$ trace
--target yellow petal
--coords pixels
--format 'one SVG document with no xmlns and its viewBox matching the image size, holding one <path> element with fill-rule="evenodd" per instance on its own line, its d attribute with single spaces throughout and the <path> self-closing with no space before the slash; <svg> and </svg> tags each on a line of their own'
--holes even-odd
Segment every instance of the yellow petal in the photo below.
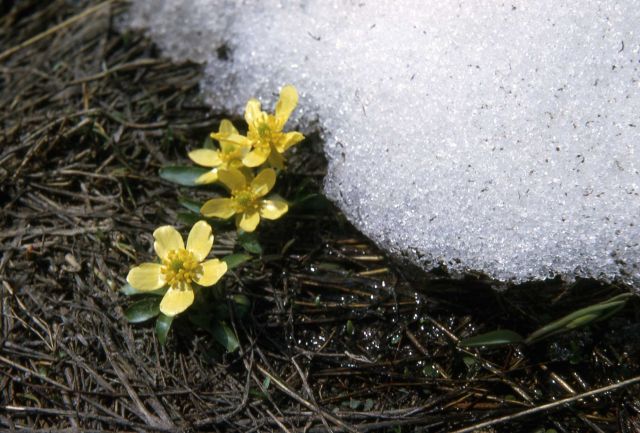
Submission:
<svg viewBox="0 0 640 433">
<path fill-rule="evenodd" d="M 196 283 L 200 285 L 205 287 L 210 286 L 214 284 L 226 273 L 227 269 L 227 264 L 224 262 L 217 259 L 212 259 L 202 263 L 202 270 L 203 272 L 200 278 L 196 280 Z"/>
<path fill-rule="evenodd" d="M 300 142 L 305 138 L 304 135 L 298 132 L 290 132 L 284 134 L 275 144 L 276 149 L 280 153 L 284 152 L 294 145 Z"/>
<path fill-rule="evenodd" d="M 209 184 L 217 182 L 218 178 L 217 174 L 218 170 L 219 169 L 215 168 L 201 175 L 195 180 L 195 184 L 200 185 L 205 184 Z"/>
<path fill-rule="evenodd" d="M 240 159 L 236 159 L 229 161 L 229 162 L 225 168 L 234 168 L 244 172 L 244 169 L 247 169 L 247 167 L 245 167 Z"/>
<path fill-rule="evenodd" d="M 234 126 L 231 121 L 227 119 L 223 119 L 220 124 L 218 132 L 220 134 L 238 134 L 238 131 Z"/>
<path fill-rule="evenodd" d="M 206 222 L 201 220 L 195 223 L 191 229 L 187 241 L 187 250 L 191 252 L 196 257 L 199 262 L 203 261 L 207 256 L 211 250 L 214 239 L 211 226 Z"/>
<path fill-rule="evenodd" d="M 151 291 L 156 290 L 165 285 L 164 275 L 161 272 L 162 265 L 155 263 L 144 263 L 131 269 L 127 276 L 127 282 L 134 288 L 140 291 Z"/>
<path fill-rule="evenodd" d="M 288 204 L 284 199 L 274 197 L 270 199 L 262 200 L 260 204 L 260 216 L 266 219 L 273 220 L 278 219 L 288 211 Z"/>
<path fill-rule="evenodd" d="M 220 165 L 222 161 L 219 155 L 219 151 L 211 149 L 203 149 L 194 150 L 188 153 L 188 157 L 194 162 L 199 165 L 206 167 L 216 167 Z"/>
<path fill-rule="evenodd" d="M 282 154 L 277 152 L 278 151 L 274 151 L 270 153 L 268 160 L 269 165 L 274 168 L 280 170 L 284 169 L 285 158 Z"/>
<path fill-rule="evenodd" d="M 223 139 L 219 141 L 221 150 L 222 153 L 228 155 L 232 154 L 237 151 L 247 149 L 251 146 L 241 146 L 233 142 L 227 141 Z"/>
<path fill-rule="evenodd" d="M 269 146 L 264 148 L 259 148 L 255 149 L 247 154 L 242 160 L 243 164 L 248 167 L 257 167 L 261 165 L 266 161 L 269 156 L 271 152 Z"/>
<path fill-rule="evenodd" d="M 296 88 L 292 85 L 287 85 L 282 88 L 280 93 L 280 97 L 276 105 L 275 112 L 275 116 L 277 121 L 280 128 L 284 125 L 290 116 L 290 115 L 295 108 L 298 102 L 298 94 Z"/>
<path fill-rule="evenodd" d="M 222 147 L 228 148 L 229 146 L 238 147 L 236 146 L 243 147 L 247 147 L 251 144 L 250 140 L 246 137 L 237 133 L 230 134 L 211 134 L 211 137 L 215 139 L 220 141 Z"/>
<path fill-rule="evenodd" d="M 243 173 L 236 169 L 230 168 L 226 170 L 218 170 L 218 177 L 219 181 L 225 185 L 230 191 L 233 191 L 245 188 L 247 183 L 247 179 Z"/>
<path fill-rule="evenodd" d="M 245 120 L 248 125 L 253 125 L 255 121 L 261 117 L 261 106 L 260 102 L 256 99 L 250 99 L 247 103 L 245 110 L 245 115 L 244 113 Z"/>
<path fill-rule="evenodd" d="M 242 166 L 238 169 L 245 177 L 245 178 L 249 183 L 252 182 L 253 178 L 253 173 L 252 169 L 247 167 Z"/>
<path fill-rule="evenodd" d="M 259 197 L 266 195 L 273 187 L 275 183 L 276 179 L 276 174 L 274 170 L 270 168 L 267 168 L 260 171 L 258 175 L 255 177 L 251 183 L 251 190 Z"/>
<path fill-rule="evenodd" d="M 236 223 L 237 227 L 247 232 L 253 232 L 256 228 L 260 221 L 260 217 L 259 212 L 256 211 L 252 212 L 247 212 L 240 214 L 236 216 Z"/>
<path fill-rule="evenodd" d="M 179 289 L 169 288 L 167 292 L 164 296 L 160 304 L 160 311 L 167 316 L 174 316 L 184 311 L 193 304 L 195 296 L 193 291 L 190 286 L 187 286 L 184 290 Z"/>
<path fill-rule="evenodd" d="M 155 239 L 154 248 L 157 254 L 161 259 L 165 259 L 168 253 L 173 250 L 184 249 L 184 243 L 182 237 L 178 231 L 172 226 L 167 225 L 158 228 L 154 231 L 153 235 Z"/>
<path fill-rule="evenodd" d="M 213 198 L 204 203 L 200 210 L 201 214 L 207 217 L 215 217 L 225 219 L 229 218 L 235 214 L 235 209 L 233 205 L 233 200 L 229 198 Z"/>
</svg>

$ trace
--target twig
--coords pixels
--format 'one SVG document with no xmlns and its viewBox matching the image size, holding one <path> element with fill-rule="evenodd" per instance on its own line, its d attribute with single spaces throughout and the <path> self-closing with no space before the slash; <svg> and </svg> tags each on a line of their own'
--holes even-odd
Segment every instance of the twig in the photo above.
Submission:
<svg viewBox="0 0 640 433">
<path fill-rule="evenodd" d="M 451 433 L 471 433 L 481 429 L 528 416 L 534 414 L 551 410 L 576 401 L 589 397 L 617 390 L 640 382 L 640 376 L 635 377 L 612 385 L 603 387 L 567 398 L 532 408 L 524 410 L 520 412 L 476 424 L 472 426 L 457 430 Z"/>
<path fill-rule="evenodd" d="M 82 419 L 96 420 L 104 422 L 108 422 L 117 425 L 133 428 L 149 428 L 149 426 L 145 424 L 129 421 L 121 417 L 117 418 L 82 412 L 71 410 L 31 407 L 6 405 L 0 408 L 3 411 L 13 415 L 25 414 L 23 415 L 32 414 L 65 417 L 76 416 Z M 172 428 L 165 428 L 161 426 L 154 426 L 153 428 L 158 431 L 171 432 L 176 430 Z"/>
<path fill-rule="evenodd" d="M 296 361 L 294 356 L 293 358 L 292 356 L 291 361 L 298 373 L 301 379 L 304 388 L 308 396 L 312 403 L 319 407 L 312 390 L 311 389 L 306 378 L 306 376 Z M 320 416 L 321 420 L 327 431 L 333 433 L 333 431 L 327 422 L 325 418 L 321 412 L 318 412 L 318 416 Z"/>
<path fill-rule="evenodd" d="M 256 368 L 267 377 L 283 392 L 309 409 L 315 412 L 320 413 L 328 420 L 351 433 L 360 433 L 359 430 L 347 425 L 341 420 L 320 408 L 320 407 L 314 405 L 300 396 L 296 392 L 292 390 L 281 380 L 272 374 L 259 364 L 256 364 Z"/>
<path fill-rule="evenodd" d="M 35 36 L 16 46 L 10 48 L 1 53 L 0 54 L 0 61 L 3 61 L 14 53 L 23 49 L 35 43 L 72 24 L 98 11 L 104 7 L 114 2 L 114 0 L 107 0 L 93 7 L 89 8 L 57 25 Z"/>
</svg>

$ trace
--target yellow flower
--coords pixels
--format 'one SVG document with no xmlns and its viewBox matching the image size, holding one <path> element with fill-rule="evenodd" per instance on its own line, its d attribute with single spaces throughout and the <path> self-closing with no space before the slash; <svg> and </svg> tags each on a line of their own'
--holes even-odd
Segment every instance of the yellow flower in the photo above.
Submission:
<svg viewBox="0 0 640 433">
<path fill-rule="evenodd" d="M 190 159 L 199 165 L 212 168 L 209 172 L 203 174 L 196 179 L 195 184 L 208 184 L 216 182 L 218 178 L 217 173 L 218 169 L 238 168 L 242 168 L 242 160 L 247 154 L 251 147 L 250 143 L 246 137 L 240 135 L 237 130 L 229 120 L 225 119 L 221 122 L 218 132 L 211 134 L 211 138 L 219 141 L 220 145 L 220 150 L 202 148 L 191 151 L 188 155 Z"/>
<path fill-rule="evenodd" d="M 210 286 L 216 283 L 227 271 L 227 264 L 217 259 L 205 260 L 213 245 L 213 236 L 211 226 L 204 221 L 198 221 L 192 228 L 188 236 L 186 249 L 182 237 L 174 227 L 168 225 L 160 227 L 154 231 L 154 248 L 162 263 L 144 263 L 131 269 L 127 276 L 127 282 L 134 288 L 142 292 L 157 290 L 166 285 L 169 287 L 160 304 L 160 311 L 167 316 L 174 316 L 186 310 L 194 301 L 193 281 L 202 286 Z"/>
<path fill-rule="evenodd" d="M 280 96 L 275 108 L 275 116 L 262 111 L 260 102 L 255 99 L 249 100 L 246 106 L 244 117 L 248 125 L 247 139 L 253 149 L 241 160 L 246 167 L 258 167 L 267 161 L 273 167 L 282 169 L 284 165 L 284 158 L 282 154 L 288 149 L 305 138 L 300 132 L 290 132 L 286 133 L 282 131 L 284 126 L 298 102 L 298 94 L 296 88 L 291 85 L 286 85 L 281 89 Z"/>
<path fill-rule="evenodd" d="M 276 172 L 270 168 L 265 168 L 259 172 L 255 178 L 236 169 L 222 170 L 218 172 L 219 181 L 227 187 L 231 194 L 231 198 L 214 198 L 205 202 L 201 209 L 203 216 L 227 219 L 236 214 L 236 226 L 246 232 L 253 232 L 259 223 L 261 217 L 270 220 L 274 220 L 279 218 L 288 211 L 288 203 L 275 195 L 268 199 L 263 198 L 274 186 L 276 179 Z"/>
</svg>

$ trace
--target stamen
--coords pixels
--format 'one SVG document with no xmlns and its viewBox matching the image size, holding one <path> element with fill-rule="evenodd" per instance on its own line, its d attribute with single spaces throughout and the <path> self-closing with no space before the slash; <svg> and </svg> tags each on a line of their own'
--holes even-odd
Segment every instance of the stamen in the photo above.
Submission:
<svg viewBox="0 0 640 433">
<path fill-rule="evenodd" d="M 233 196 L 234 202 L 239 212 L 243 212 L 251 208 L 256 206 L 256 198 L 254 194 L 249 188 L 242 190 L 234 192 Z"/>
<path fill-rule="evenodd" d="M 268 135 L 269 137 L 271 131 L 269 125 L 265 123 L 261 123 L 258 128 L 258 132 L 261 137 L 264 138 L 268 138 Z"/>
<path fill-rule="evenodd" d="M 161 271 L 164 276 L 166 282 L 174 289 L 181 289 L 185 288 L 202 273 L 202 267 L 198 260 L 188 251 L 184 249 L 170 251 L 162 262 L 162 266 Z"/>
</svg>

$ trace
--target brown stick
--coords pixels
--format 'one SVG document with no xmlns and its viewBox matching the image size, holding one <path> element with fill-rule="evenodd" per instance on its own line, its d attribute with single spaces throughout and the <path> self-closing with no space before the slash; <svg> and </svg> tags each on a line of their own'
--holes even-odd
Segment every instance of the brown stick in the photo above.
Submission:
<svg viewBox="0 0 640 433">
<path fill-rule="evenodd" d="M 27 40 L 0 53 L 0 61 L 2 61 L 14 54 L 14 53 L 23 49 L 41 40 L 66 27 L 98 11 L 104 7 L 112 3 L 115 0 L 107 0 L 93 7 L 87 9 L 80 13 L 45 31 Z"/>
<path fill-rule="evenodd" d="M 593 396 L 623 388 L 640 382 L 640 376 L 635 377 L 612 385 L 603 387 L 567 398 L 532 408 L 524 410 L 515 414 L 509 415 L 483 422 L 452 432 L 453 433 L 471 433 L 478 430 L 498 424 L 517 419 L 541 412 L 545 412 L 582 399 Z"/>
<path fill-rule="evenodd" d="M 343 421 L 311 403 L 303 398 L 287 386 L 286 386 L 284 382 L 275 376 L 262 366 L 257 363 L 256 368 L 263 374 L 283 392 L 306 407 L 317 413 L 321 413 L 325 418 L 338 426 L 351 433 L 358 433 L 359 431 L 347 425 Z"/>
</svg>

